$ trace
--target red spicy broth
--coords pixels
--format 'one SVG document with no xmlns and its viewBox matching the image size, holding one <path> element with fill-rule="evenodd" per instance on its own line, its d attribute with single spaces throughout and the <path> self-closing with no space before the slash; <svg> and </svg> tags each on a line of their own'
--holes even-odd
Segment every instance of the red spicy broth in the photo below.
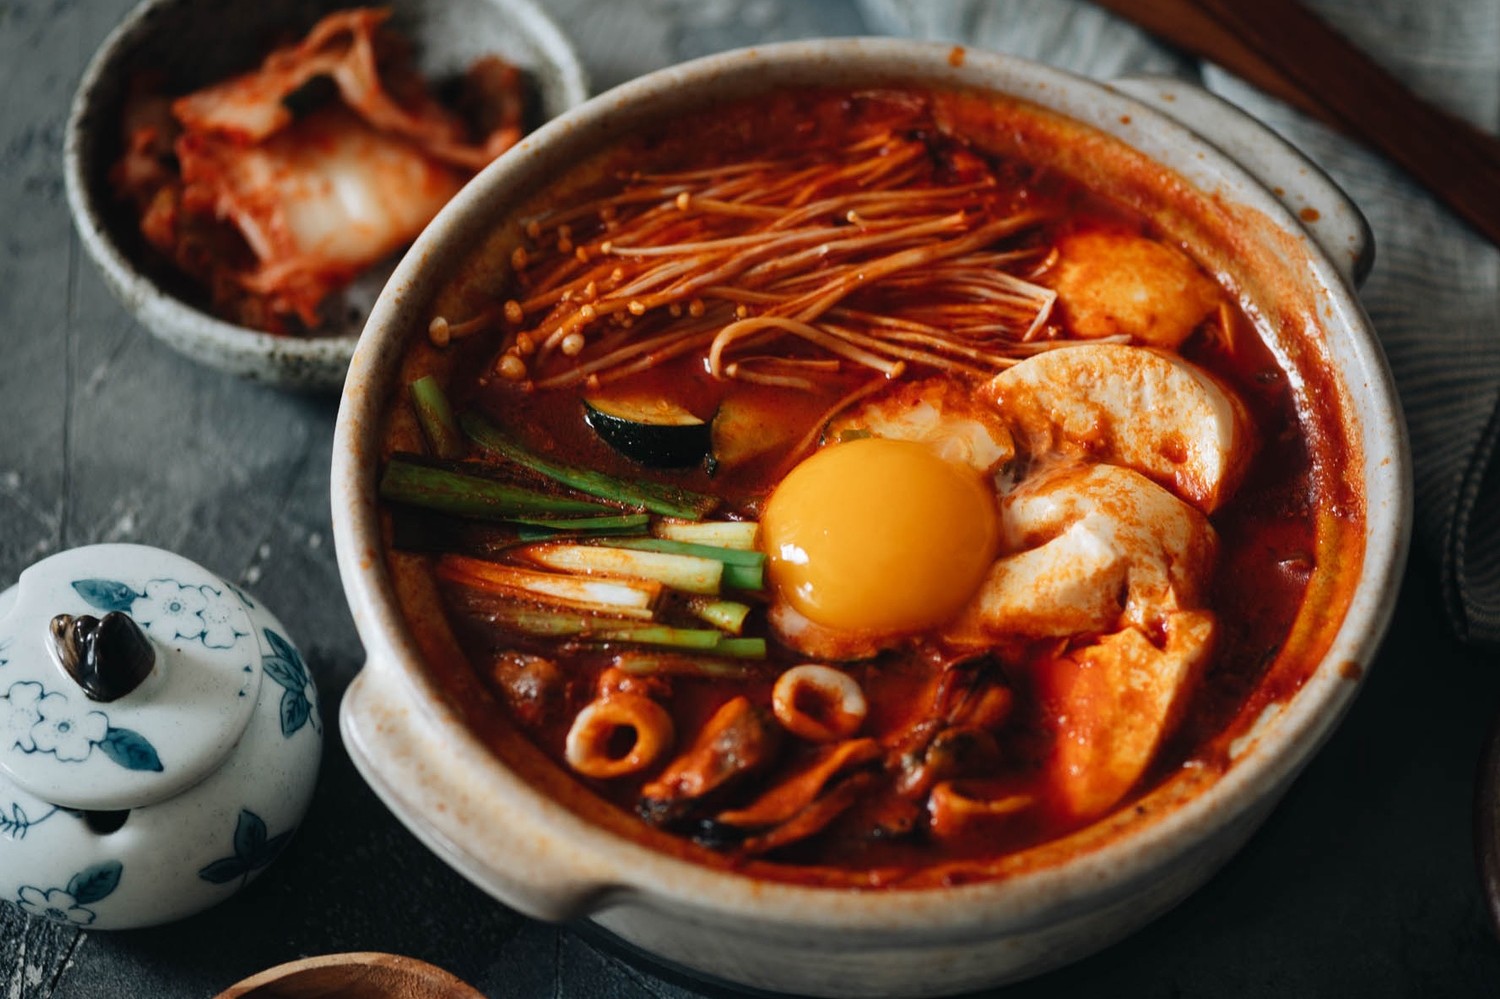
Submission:
<svg viewBox="0 0 1500 999">
<path fill-rule="evenodd" d="M 621 696 L 655 703 L 670 719 L 669 748 L 629 774 L 576 778 L 615 808 L 684 842 L 684 852 L 772 877 L 821 883 L 918 885 L 986 877 L 1002 857 L 1057 838 L 1130 804 L 1185 764 L 1223 766 L 1221 732 L 1245 706 L 1293 625 L 1316 558 L 1313 461 L 1288 379 L 1233 296 L 1215 287 L 1215 306 L 1170 353 L 1210 375 L 1248 414 L 1255 442 L 1233 495 L 1209 514 L 1218 552 L 1197 613 L 1213 617 L 1212 650 L 1139 776 L 1103 810 L 1082 811 L 1058 790 L 1059 719 L 1070 709 L 1053 673 L 1113 631 L 1090 627 L 1068 635 L 997 634 L 983 647 L 949 641 L 944 625 L 879 641 L 866 655 L 820 657 L 790 646 L 769 618 L 776 590 L 720 594 L 751 607 L 739 637 L 766 638 L 764 656 L 740 659 L 693 653 L 683 660 L 723 664 L 729 676 L 698 675 L 680 663 L 659 675 L 620 674 L 620 653 L 645 648 L 627 638 L 525 634 L 496 621 L 496 594 L 440 567 L 453 554 L 515 566 L 524 544 L 513 523 L 436 516 L 394 502 L 395 547 L 432 552 L 451 626 L 495 704 L 561 769 L 571 772 L 569 734 L 587 706 Z M 1009 216 L 1035 219 L 976 248 L 978 263 L 1044 289 L 1068 238 L 1094 232 L 1173 246 L 1149 221 L 1044 167 L 1001 156 L 945 129 L 931 94 L 792 91 L 714 111 L 626 141 L 608 162 L 624 165 L 528 224 L 502 291 L 461 295 L 475 313 L 434 322 L 455 372 L 445 387 L 455 410 L 489 420 L 534 454 L 630 480 L 665 483 L 715 498 L 710 520 L 757 520 L 785 473 L 820 448 L 843 446 L 834 422 L 925 380 L 942 380 L 981 400 L 997 368 L 956 351 L 882 355 L 857 336 L 848 339 L 901 369 L 882 372 L 801 335 L 761 329 L 762 351 L 794 362 L 756 361 L 798 385 L 766 384 L 710 371 L 709 345 L 723 329 L 805 301 L 810 289 L 915 246 L 952 240 Z M 706 285 L 607 312 L 613 289 L 629 288 L 649 267 L 606 244 L 671 246 L 735 239 L 738 224 L 770 225 L 810 204 L 850 197 L 889 181 L 892 190 L 952 190 L 964 222 L 916 243 L 827 259 L 786 284 Z M 704 422 L 734 406 L 754 415 L 749 433 L 765 445 L 733 461 L 706 460 L 678 469 L 652 467 L 606 443 L 587 420 L 583 398 L 600 395 L 664 399 Z M 701 796 L 653 807 L 664 774 L 683 762 L 716 712 L 743 696 L 754 732 L 775 731 L 776 750 Z M 787 667 L 820 662 L 856 681 L 868 710 L 854 732 L 828 743 L 799 739 L 771 714 L 774 684 Z M 862 275 L 814 325 L 847 330 L 872 317 L 935 316 L 919 282 L 864 284 Z M 570 372 L 695 319 L 707 328 L 695 346 L 634 372 L 620 372 L 634 357 L 569 382 Z M 1041 354 L 1035 343 L 1080 341 L 1064 308 L 1052 308 L 1031 328 L 995 333 L 979 351 L 1008 365 Z M 765 802 L 853 742 L 870 743 L 788 814 L 746 827 L 723 819 L 774 812 Z M 470 443 L 461 457 L 515 483 L 559 494 L 575 494 Z M 1058 458 L 1016 441 L 1016 455 L 994 474 L 997 498 Z M 818 224 L 878 235 L 941 221 L 881 222 L 850 209 L 817 217 Z M 958 279 L 934 296 L 958 329 L 975 314 Z M 788 192 L 770 209 L 734 190 L 733 179 L 754 174 L 762 188 L 783 183 Z M 652 611 L 668 627 L 705 630 L 670 592 Z M 626 726 L 592 751 L 621 758 L 646 736 Z M 1068 462 L 1110 464 L 1098 440 L 1065 447 Z M 952 700 L 989 706 L 963 709 L 974 723 L 953 721 Z M 887 171 L 860 172 L 882 156 L 901 162 Z M 761 262 L 792 258 L 812 244 L 787 247 Z M 618 258 L 625 273 L 611 283 L 602 268 Z M 1142 633 L 1160 650 L 1167 634 L 1155 626 Z M 580 350 L 563 343 L 569 330 L 580 333 Z"/>
</svg>

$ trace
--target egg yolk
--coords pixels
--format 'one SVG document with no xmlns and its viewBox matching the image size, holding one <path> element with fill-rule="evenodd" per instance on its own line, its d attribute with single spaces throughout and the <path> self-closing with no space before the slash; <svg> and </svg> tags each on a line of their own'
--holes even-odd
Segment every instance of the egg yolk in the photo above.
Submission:
<svg viewBox="0 0 1500 999">
<path fill-rule="evenodd" d="M 997 533 L 995 496 L 989 485 L 971 467 L 947 461 L 919 443 L 867 437 L 826 448 L 799 464 L 776 488 L 763 511 L 761 526 L 771 584 L 778 595 L 811 621 L 832 628 L 883 633 L 915 631 L 940 624 L 955 616 L 978 588 L 995 554 Z"/>
</svg>

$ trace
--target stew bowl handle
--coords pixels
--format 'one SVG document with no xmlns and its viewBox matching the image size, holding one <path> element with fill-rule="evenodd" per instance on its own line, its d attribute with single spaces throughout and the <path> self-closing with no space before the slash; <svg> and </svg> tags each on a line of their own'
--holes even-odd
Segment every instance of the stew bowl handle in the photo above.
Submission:
<svg viewBox="0 0 1500 999">
<path fill-rule="evenodd" d="M 1268 127 L 1233 104 L 1191 83 L 1170 77 L 1143 75 L 1125 77 L 1110 81 L 1109 86 L 1160 111 L 1207 140 L 1240 165 L 1284 205 L 1350 284 L 1358 288 L 1368 275 L 1374 260 L 1374 238 L 1367 220 L 1355 204 L 1318 165 Z"/>
<path fill-rule="evenodd" d="M 544 921 L 563 922 L 593 913 L 616 879 L 585 850 L 571 848 L 547 826 L 560 818 L 546 805 L 535 811 L 503 804 L 508 795 L 495 793 L 493 768 L 484 768 L 474 754 L 486 752 L 480 746 L 456 746 L 451 733 L 439 740 L 434 722 L 412 700 L 396 673 L 371 660 L 350 685 L 340 708 L 340 728 L 345 747 L 360 774 L 386 805 L 421 842 L 469 880 L 519 912 Z M 492 852 L 506 855 L 505 863 L 494 863 Z"/>
</svg>

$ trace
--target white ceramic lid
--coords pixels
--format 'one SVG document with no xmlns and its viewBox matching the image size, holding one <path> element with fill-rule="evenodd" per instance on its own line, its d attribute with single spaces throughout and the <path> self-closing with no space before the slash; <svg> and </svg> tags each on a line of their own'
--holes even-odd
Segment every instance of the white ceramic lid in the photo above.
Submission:
<svg viewBox="0 0 1500 999">
<path fill-rule="evenodd" d="M 17 786 L 36 797 L 64 807 L 92 810 L 128 809 L 153 804 L 187 789 L 215 769 L 240 738 L 255 706 L 261 681 L 260 656 L 249 613 L 237 593 L 217 576 L 181 556 L 143 545 L 95 545 L 59 553 L 28 568 L 0 603 L 0 772 Z M 59 614 L 100 617 L 115 611 L 131 616 L 153 647 L 156 661 L 145 681 L 116 700 L 92 700 L 61 664 L 48 625 Z"/>
</svg>

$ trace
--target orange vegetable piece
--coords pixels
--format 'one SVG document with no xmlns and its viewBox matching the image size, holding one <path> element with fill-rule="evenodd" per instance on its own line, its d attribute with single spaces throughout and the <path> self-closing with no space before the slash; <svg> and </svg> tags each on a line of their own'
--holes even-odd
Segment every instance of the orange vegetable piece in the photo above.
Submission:
<svg viewBox="0 0 1500 999">
<path fill-rule="evenodd" d="M 1215 632 L 1214 617 L 1207 612 L 1177 612 L 1167 616 L 1165 648 L 1157 648 L 1140 629 L 1129 627 L 1057 661 L 1040 677 L 1044 702 L 1051 706 L 1058 724 L 1050 774 L 1053 790 L 1065 812 L 1080 820 L 1100 815 L 1124 798 L 1148 768 L 1164 740 L 1178 724 L 1211 651 Z"/>
</svg>

